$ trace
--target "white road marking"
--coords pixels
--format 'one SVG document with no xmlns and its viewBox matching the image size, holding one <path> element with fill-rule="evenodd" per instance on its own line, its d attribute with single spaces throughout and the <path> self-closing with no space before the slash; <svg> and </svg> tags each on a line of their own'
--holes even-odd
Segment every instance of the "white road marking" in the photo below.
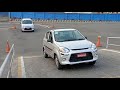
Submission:
<svg viewBox="0 0 120 90">
<path fill-rule="evenodd" d="M 26 78 L 26 75 L 24 63 L 23 56 L 21 56 L 21 62 L 22 74 L 22 78 Z"/>
<path fill-rule="evenodd" d="M 26 78 L 26 74 L 24 62 L 24 59 L 27 59 L 39 57 L 44 57 L 42 56 L 24 56 L 26 57 L 20 56 L 22 57 L 18 57 L 18 78 Z"/>
<path fill-rule="evenodd" d="M 36 24 L 34 25 L 38 25 L 46 28 L 51 28 L 47 25 Z"/>
<path fill-rule="evenodd" d="M 18 58 L 18 78 L 26 78 L 26 75 L 24 63 L 23 56 L 22 56 Z"/>
<path fill-rule="evenodd" d="M 42 57 L 44 56 L 24 56 L 25 59 L 31 58 L 35 58 Z"/>
<path fill-rule="evenodd" d="M 108 49 L 101 49 L 98 51 L 108 51 L 116 53 L 120 53 L 120 51 Z"/>
<path fill-rule="evenodd" d="M 47 28 L 45 27 L 49 28 L 51 28 L 47 25 L 39 25 L 44 27 Z"/>
<path fill-rule="evenodd" d="M 105 77 L 100 77 L 103 78 L 120 78 L 120 76 L 103 76 Z"/>
</svg>

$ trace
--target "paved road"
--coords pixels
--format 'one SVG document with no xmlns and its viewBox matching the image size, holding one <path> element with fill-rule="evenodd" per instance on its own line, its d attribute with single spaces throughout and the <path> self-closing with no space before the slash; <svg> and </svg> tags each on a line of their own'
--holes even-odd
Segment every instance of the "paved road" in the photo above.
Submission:
<svg viewBox="0 0 120 90">
<path fill-rule="evenodd" d="M 5 43 L 8 38 L 11 44 L 14 43 L 15 45 L 16 59 L 14 60 L 12 73 L 13 75 L 13 77 L 17 77 L 17 73 L 19 72 L 18 67 L 18 58 L 22 56 L 23 56 L 24 65 L 25 65 L 26 76 L 32 78 L 39 77 L 41 78 L 46 77 L 44 78 L 52 77 L 56 77 L 54 78 L 60 77 L 64 78 L 65 77 L 83 77 L 87 78 L 96 77 L 118 77 L 119 75 L 119 53 L 115 53 L 107 51 L 99 51 L 99 59 L 95 66 L 81 65 L 75 65 L 67 67 L 65 67 L 65 69 L 61 71 L 57 70 L 54 62 L 51 58 L 47 59 L 43 58 L 42 53 L 42 40 L 46 31 L 50 29 L 49 27 L 53 25 L 53 23 L 48 22 L 46 23 L 42 23 L 43 25 L 40 23 L 36 23 L 36 31 L 34 32 L 21 32 L 19 23 L 11 23 L 7 25 L 3 24 L 3 25 L 0 24 L 0 32 L 1 30 L 0 37 L 0 38 L 2 42 L 0 42 L 0 48 L 1 52 L 0 54 L 3 59 L 6 54 L 5 52 L 4 54 Z M 98 34 L 99 35 L 101 35 L 101 39 L 102 47 L 98 49 L 100 49 L 105 48 L 106 44 L 106 37 L 111 36 L 118 36 L 119 38 L 120 28 L 120 23 L 100 22 L 91 23 L 85 22 L 71 22 L 67 23 L 63 22 L 62 23 L 58 22 L 54 24 L 54 28 L 75 28 L 80 30 L 83 35 L 87 36 L 89 40 L 95 43 L 96 43 Z M 15 24 L 17 26 L 17 30 L 12 30 L 8 28 Z M 110 47 L 110 48 L 118 50 L 120 50 L 120 48 L 116 47 Z M 112 43 L 119 43 L 114 40 Z M 2 28 L 4 28 L 5 29 L 1 29 Z M 3 26 L 5 26 L 5 28 L 4 27 Z"/>
<path fill-rule="evenodd" d="M 36 56 L 32 57 L 29 57 L 25 56 L 24 59 L 25 70 L 27 78 L 113 78 L 120 77 L 120 68 L 119 63 L 120 65 L 120 59 L 119 61 L 120 54 L 107 51 L 101 50 L 97 53 L 99 53 L 99 58 L 96 64 L 94 65 L 96 66 L 90 66 L 87 64 L 81 64 L 69 66 L 65 66 L 63 70 L 57 70 L 54 60 L 50 58 L 46 59 L 42 56 L 34 57 Z"/>
</svg>

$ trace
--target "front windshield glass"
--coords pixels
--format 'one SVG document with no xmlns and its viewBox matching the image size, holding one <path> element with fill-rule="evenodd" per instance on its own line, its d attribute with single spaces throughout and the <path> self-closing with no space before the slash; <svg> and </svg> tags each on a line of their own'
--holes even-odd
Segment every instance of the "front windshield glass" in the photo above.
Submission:
<svg viewBox="0 0 120 90">
<path fill-rule="evenodd" d="M 54 33 L 55 41 L 59 42 L 70 41 L 83 40 L 85 40 L 85 38 L 80 34 L 78 30 L 68 30 L 66 31 L 55 31 Z"/>
<path fill-rule="evenodd" d="M 32 24 L 32 21 L 30 20 L 26 20 L 22 21 L 22 24 Z"/>
</svg>

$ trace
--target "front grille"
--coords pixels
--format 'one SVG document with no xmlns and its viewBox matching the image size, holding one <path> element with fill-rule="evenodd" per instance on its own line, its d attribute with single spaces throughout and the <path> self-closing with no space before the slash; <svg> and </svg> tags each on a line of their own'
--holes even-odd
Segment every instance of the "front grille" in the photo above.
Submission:
<svg viewBox="0 0 120 90">
<path fill-rule="evenodd" d="M 86 52 L 86 57 L 79 57 L 78 59 L 77 54 L 78 54 L 80 53 L 73 54 L 72 53 L 69 61 L 72 62 L 84 61 L 93 59 L 93 56 L 91 52 Z"/>
<path fill-rule="evenodd" d="M 80 49 L 70 49 L 73 50 L 84 50 L 89 48 L 82 48 Z"/>
<path fill-rule="evenodd" d="M 25 30 L 31 30 L 33 28 L 25 28 Z"/>
</svg>

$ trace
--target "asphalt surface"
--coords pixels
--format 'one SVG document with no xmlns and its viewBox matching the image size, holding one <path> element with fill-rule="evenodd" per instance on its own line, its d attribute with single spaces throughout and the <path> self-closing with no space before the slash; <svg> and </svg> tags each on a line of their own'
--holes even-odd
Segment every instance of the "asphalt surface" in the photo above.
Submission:
<svg viewBox="0 0 120 90">
<path fill-rule="evenodd" d="M 112 53 L 105 51 L 99 51 L 99 58 L 96 64 L 94 65 L 96 66 L 90 66 L 87 64 L 80 64 L 69 66 L 68 65 L 63 68 L 63 70 L 58 70 L 56 67 L 54 60 L 50 58 L 46 59 L 42 56 L 41 57 L 29 58 L 24 58 L 24 63 L 27 68 L 24 70 L 26 70 L 26 74 L 27 78 L 115 78 L 120 77 L 120 68 L 119 64 L 120 62 L 119 58 L 115 58 L 120 56 L 120 54 L 113 55 L 115 54 L 113 53 Z M 105 56 L 104 54 L 105 52 Z"/>
<path fill-rule="evenodd" d="M 0 24 L 0 60 L 0 66 L 2 63 L 6 55 L 5 50 L 6 40 L 10 40 L 9 41 L 12 46 L 13 42 L 15 45 L 15 59 L 13 63 L 12 70 L 12 76 L 16 78 L 18 77 L 18 71 L 19 73 L 18 66 L 18 58 L 22 56 L 23 56 L 24 66 L 27 78 L 106 78 L 113 77 L 111 78 L 118 77 L 119 77 L 120 73 L 120 68 L 119 66 L 120 62 L 119 57 L 119 53 L 112 52 L 103 50 L 100 49 L 104 49 L 106 45 L 106 41 L 107 37 L 119 37 L 120 29 L 120 23 L 116 22 L 66 22 L 68 23 L 64 22 L 41 22 L 35 23 L 35 28 L 36 28 L 35 32 L 21 32 L 19 22 L 15 23 L 14 22 L 12 23 L 4 23 Z M 69 66 L 64 66 L 66 67 L 62 70 L 57 70 L 56 66 L 55 65 L 54 60 L 50 58 L 46 59 L 43 57 L 42 50 L 42 42 L 45 32 L 53 28 L 49 28 L 47 27 L 53 26 L 54 24 L 54 28 L 74 28 L 80 30 L 81 33 L 85 36 L 87 36 L 88 40 L 93 41 L 91 42 L 96 43 L 97 39 L 97 36 L 101 35 L 101 41 L 102 47 L 98 48 L 99 49 L 98 54 L 99 52 L 99 58 L 95 66 L 90 66 L 85 64 L 81 64 Z M 117 40 L 119 41 L 113 40 L 111 40 L 111 44 L 112 43 L 120 44 L 119 39 Z M 109 49 L 120 50 L 120 47 L 111 47 L 110 45 Z M 16 30 L 10 29 L 14 24 L 17 28 Z"/>
</svg>

